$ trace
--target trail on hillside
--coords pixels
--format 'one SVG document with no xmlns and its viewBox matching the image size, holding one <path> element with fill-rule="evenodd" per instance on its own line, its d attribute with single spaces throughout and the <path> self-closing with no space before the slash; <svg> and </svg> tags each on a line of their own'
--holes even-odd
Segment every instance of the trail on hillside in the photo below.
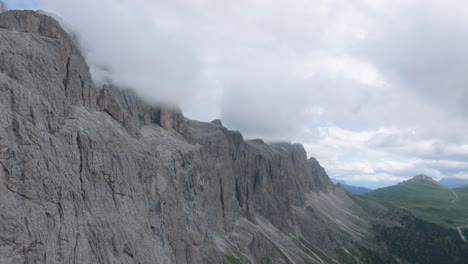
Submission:
<svg viewBox="0 0 468 264">
<path fill-rule="evenodd" d="M 462 240 L 466 243 L 466 239 L 464 235 L 463 234 L 463 229 L 462 231 L 461 227 L 457 227 L 459 233 Z"/>
<path fill-rule="evenodd" d="M 455 191 L 452 190 L 454 189 L 448 188 L 454 195 L 455 197 L 455 199 L 450 202 L 454 204 L 459 197 L 456 193 Z"/>
<path fill-rule="evenodd" d="M 457 200 L 459 198 L 457 194 L 456 195 L 456 191 L 455 193 L 452 189 L 450 189 L 456 198 Z"/>
</svg>

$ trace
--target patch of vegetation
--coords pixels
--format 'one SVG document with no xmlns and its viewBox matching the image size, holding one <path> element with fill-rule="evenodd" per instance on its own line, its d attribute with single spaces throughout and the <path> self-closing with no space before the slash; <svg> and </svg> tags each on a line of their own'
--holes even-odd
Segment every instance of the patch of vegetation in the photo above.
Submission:
<svg viewBox="0 0 468 264">
<path fill-rule="evenodd" d="M 369 250 L 369 249 L 363 247 L 359 247 L 360 254 L 359 252 L 358 256 L 359 260 L 363 263 L 380 263 L 382 264 L 387 263 L 389 264 L 394 263 L 398 263 L 394 257 L 390 255 L 379 252 Z"/>
<path fill-rule="evenodd" d="M 242 262 L 238 259 L 235 257 L 231 255 L 225 255 L 226 258 L 230 264 L 242 264 Z"/>
<path fill-rule="evenodd" d="M 304 264 L 316 264 L 313 262 L 309 259 L 302 258 Z"/>
<path fill-rule="evenodd" d="M 271 240 L 263 233 L 261 233 L 262 237 L 270 242 L 273 246 L 275 250 L 288 264 L 292 264 L 292 263 L 283 251 Z"/>
<path fill-rule="evenodd" d="M 311 251 L 327 264 L 336 264 L 337 262 L 327 255 L 315 247 L 303 238 L 299 238 L 300 243 L 301 243 L 304 245 Z"/>
<path fill-rule="evenodd" d="M 341 263 L 352 264 L 372 263 L 387 264 L 395 264 L 400 263 L 398 264 L 405 263 L 397 261 L 393 256 L 383 252 L 374 251 L 361 246 L 355 245 L 356 250 L 349 250 L 352 252 L 347 253 L 344 249 L 339 252 L 339 259 Z"/>
<path fill-rule="evenodd" d="M 292 263 L 286 255 L 275 243 L 271 242 L 273 244 L 275 251 L 287 262 L 285 263 L 291 264 L 292 264 Z"/>
<path fill-rule="evenodd" d="M 419 263 L 423 264 L 438 263 L 465 263 L 468 258 L 468 243 L 463 243 L 457 231 L 453 229 L 448 229 L 432 223 L 427 222 L 406 214 L 402 214 L 400 223 L 404 223 L 402 227 L 392 227 L 376 226 L 373 228 L 377 231 L 376 241 L 384 242 L 391 254 L 410 263 Z"/>
<path fill-rule="evenodd" d="M 262 264 L 271 264 L 272 262 L 270 258 L 268 257 L 263 257 L 261 261 Z"/>
</svg>

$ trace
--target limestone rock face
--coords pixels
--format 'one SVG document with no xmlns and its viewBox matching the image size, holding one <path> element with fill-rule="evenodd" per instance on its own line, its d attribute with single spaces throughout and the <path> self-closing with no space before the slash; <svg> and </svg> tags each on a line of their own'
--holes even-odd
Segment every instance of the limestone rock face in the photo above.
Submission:
<svg viewBox="0 0 468 264">
<path fill-rule="evenodd" d="M 28 11 L 18 12 L 12 11 L 5 13 L 0 24 L 0 28 L 16 31 L 23 32 L 32 33 L 47 37 L 54 38 L 68 38 L 67 34 L 62 28 L 56 20 L 49 16 L 42 15 L 33 11 Z"/>
<path fill-rule="evenodd" d="M 134 91 L 110 85 L 104 85 L 102 88 L 98 97 L 98 105 L 101 111 L 107 112 L 110 115 L 127 129 L 129 133 L 136 135 L 140 135 L 140 130 L 143 126 L 151 124 L 157 124 L 166 129 L 173 129 L 182 135 L 187 141 L 191 138 L 186 125 L 186 120 L 180 109 L 173 107 L 169 107 L 162 105 L 151 106 L 139 98 Z"/>
<path fill-rule="evenodd" d="M 189 120 L 177 109 L 147 104 L 131 91 L 110 86 L 95 88 L 85 60 L 70 38 L 53 18 L 30 11 L 7 11 L 0 16 L 0 263 L 227 263 L 227 256 L 235 257 L 244 263 L 323 263 L 323 256 L 311 252 L 311 246 L 338 260 L 342 247 L 357 254 L 360 235 L 371 236 L 366 220 L 360 217 L 361 211 L 346 192 L 332 184 L 324 170 L 314 158 L 308 160 L 304 148 L 299 144 L 280 143 L 268 144 L 260 140 L 244 141 L 241 133 L 229 130 L 219 122 L 207 123 Z"/>
<path fill-rule="evenodd" d="M 126 101 L 119 100 L 115 93 L 115 90 L 111 90 L 107 85 L 104 85 L 99 94 L 97 103 L 100 110 L 107 113 L 115 120 L 120 124 L 131 134 L 136 136 L 140 135 L 139 130 L 139 125 L 130 113 L 126 111 L 122 103 Z M 124 91 L 118 93 L 125 96 Z"/>
</svg>

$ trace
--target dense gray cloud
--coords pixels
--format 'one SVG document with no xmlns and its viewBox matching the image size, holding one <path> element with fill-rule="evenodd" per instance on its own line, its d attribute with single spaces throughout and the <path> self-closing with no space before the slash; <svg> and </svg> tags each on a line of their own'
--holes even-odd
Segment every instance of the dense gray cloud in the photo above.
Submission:
<svg viewBox="0 0 468 264">
<path fill-rule="evenodd" d="M 436 109 L 447 112 L 456 119 L 460 115 L 468 116 L 466 105 L 468 86 L 468 77 L 465 73 L 468 68 L 468 50 L 464 47 L 468 46 L 468 20 L 463 12 L 468 8 L 468 3 L 457 1 L 409 1 L 400 3 L 386 6 L 384 10 L 375 8 L 371 11 L 379 17 L 373 19 L 372 31 L 364 42 L 353 50 L 361 57 L 371 61 L 375 65 L 397 84 L 418 94 Z M 459 135 L 449 134 L 454 138 L 460 139 Z M 445 132 L 450 130 L 441 125 Z M 466 141 L 466 136 L 461 138 Z"/>
<path fill-rule="evenodd" d="M 465 48 L 468 44 L 468 21 L 462 10 L 466 10 L 468 4 L 458 1 L 430 1 L 421 5 L 404 5 L 385 16 L 380 16 L 374 25 L 378 32 L 369 38 L 365 46 L 361 46 L 364 56 L 372 58 L 374 62 L 378 64 L 385 70 L 407 85 L 437 99 L 445 107 L 454 105 L 459 106 L 462 101 L 453 99 L 461 99 L 463 93 L 466 89 L 467 76 L 463 73 L 468 66 L 468 52 Z"/>
<path fill-rule="evenodd" d="M 336 0 L 260 1 L 225 1 L 203 0 L 190 1 L 110 0 L 41 0 L 41 7 L 62 16 L 69 28 L 78 34 L 96 81 L 110 80 L 131 87 L 151 101 L 162 101 L 178 104 L 190 118 L 206 120 L 221 118 L 230 128 L 240 130 L 248 137 L 262 137 L 268 140 L 287 140 L 303 142 L 309 154 L 318 157 L 332 176 L 359 181 L 398 180 L 420 173 L 427 173 L 435 177 L 468 177 L 466 164 L 462 162 L 468 159 L 468 86 L 468 19 L 463 13 L 468 4 L 460 1 L 374 0 L 340 1 Z"/>
</svg>

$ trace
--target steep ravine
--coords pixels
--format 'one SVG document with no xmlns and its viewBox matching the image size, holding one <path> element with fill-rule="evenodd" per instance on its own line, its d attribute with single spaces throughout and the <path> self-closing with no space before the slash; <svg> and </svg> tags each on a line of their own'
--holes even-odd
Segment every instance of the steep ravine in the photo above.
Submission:
<svg viewBox="0 0 468 264">
<path fill-rule="evenodd" d="M 308 159 L 302 145 L 285 143 L 267 144 L 260 140 L 245 141 L 241 133 L 226 129 L 219 120 L 208 123 L 189 120 L 177 109 L 148 105 L 131 91 L 111 86 L 95 87 L 83 56 L 68 35 L 53 18 L 31 11 L 9 11 L 0 15 L 0 263 L 237 263 L 319 263 L 366 262 L 362 257 L 386 255 L 385 248 L 372 241 L 371 217 L 342 188 L 332 184 L 324 170 L 314 158 Z M 389 226 L 397 224 L 389 220 Z"/>
</svg>

